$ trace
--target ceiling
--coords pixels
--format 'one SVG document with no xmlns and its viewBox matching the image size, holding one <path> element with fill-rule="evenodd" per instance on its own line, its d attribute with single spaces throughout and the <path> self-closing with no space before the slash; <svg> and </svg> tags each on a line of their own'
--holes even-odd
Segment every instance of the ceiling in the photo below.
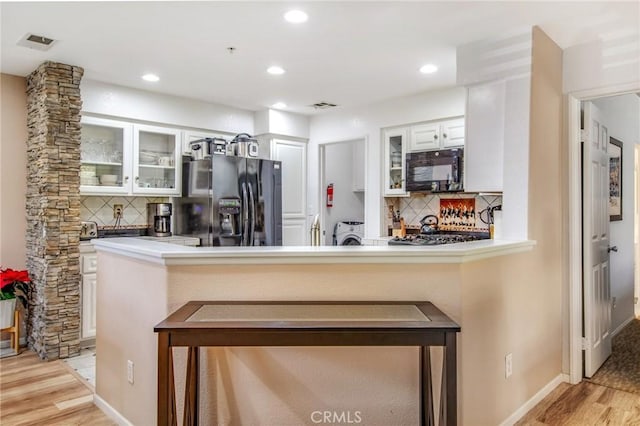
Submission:
<svg viewBox="0 0 640 426">
<path fill-rule="evenodd" d="M 308 105 L 323 101 L 345 106 L 354 106 L 455 85 L 455 50 L 457 46 L 538 25 L 563 48 L 597 39 L 640 36 L 640 9 L 639 2 L 431 2 L 339 2 L 154 2 L 1 2 L 1 72 L 25 77 L 46 59 L 84 67 L 84 78 L 253 110 L 262 110 L 279 101 L 288 104 L 287 110 L 304 114 L 319 113 Z M 57 40 L 47 52 L 16 45 L 28 32 Z M 283 13 L 294 8 L 306 11 L 310 18 L 304 25 L 284 22 Z M 417 69 L 426 62 L 435 64 L 440 68 L 435 74 L 421 75 Z M 266 68 L 276 63 L 286 69 L 285 75 L 275 76 L 265 73 Z M 156 83 L 145 82 L 139 77 L 151 71 L 162 79 Z M 229 53 L 227 47 L 235 47 L 234 54 Z"/>
</svg>

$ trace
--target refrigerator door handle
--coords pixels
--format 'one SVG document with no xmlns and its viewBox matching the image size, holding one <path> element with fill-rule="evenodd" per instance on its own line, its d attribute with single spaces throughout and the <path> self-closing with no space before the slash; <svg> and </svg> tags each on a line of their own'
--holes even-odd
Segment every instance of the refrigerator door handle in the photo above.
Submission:
<svg viewBox="0 0 640 426">
<path fill-rule="evenodd" d="M 242 191 L 243 203 L 242 207 L 243 221 L 242 240 L 240 245 L 245 246 L 249 246 L 249 218 L 247 188 L 246 182 L 242 182 Z"/>
<path fill-rule="evenodd" d="M 251 246 L 254 244 L 255 228 L 256 217 L 255 210 L 255 201 L 252 186 L 251 184 L 248 184 L 249 196 L 251 203 L 251 208 L 250 227 L 249 240 L 247 245 Z"/>
</svg>

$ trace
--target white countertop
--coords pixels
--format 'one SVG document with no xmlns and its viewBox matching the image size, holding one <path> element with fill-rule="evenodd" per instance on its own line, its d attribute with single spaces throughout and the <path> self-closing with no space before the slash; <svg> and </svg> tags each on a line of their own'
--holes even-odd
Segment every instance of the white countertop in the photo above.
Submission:
<svg viewBox="0 0 640 426">
<path fill-rule="evenodd" d="M 316 247 L 306 246 L 250 247 L 191 247 L 135 238 L 111 238 L 91 240 L 97 250 L 134 258 L 160 264 L 169 265 L 243 264 L 282 264 L 355 263 L 419 264 L 442 263 L 463 263 L 491 257 L 506 255 L 531 250 L 536 242 L 531 240 L 520 241 L 484 240 L 436 246 L 322 246 Z"/>
</svg>

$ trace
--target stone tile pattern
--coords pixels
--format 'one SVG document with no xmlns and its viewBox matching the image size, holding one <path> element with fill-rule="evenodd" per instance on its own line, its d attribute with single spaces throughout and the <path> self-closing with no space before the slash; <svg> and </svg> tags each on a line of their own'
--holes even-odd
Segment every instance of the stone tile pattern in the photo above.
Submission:
<svg viewBox="0 0 640 426">
<path fill-rule="evenodd" d="M 79 257 L 80 208 L 79 183 L 80 155 L 80 113 L 82 105 L 79 85 L 84 72 L 82 68 L 48 61 L 43 63 L 27 77 L 28 139 L 27 144 L 28 164 L 26 208 L 27 212 L 27 267 L 32 278 L 34 289 L 30 302 L 27 326 L 28 344 L 41 358 L 50 360 L 77 355 L 79 351 L 80 331 L 80 280 Z"/>
<path fill-rule="evenodd" d="M 400 210 L 400 215 L 404 218 L 407 225 L 419 227 L 422 218 L 430 214 L 439 216 L 440 210 L 440 198 L 452 199 L 453 198 L 475 198 L 476 212 L 481 212 L 488 207 L 493 207 L 502 204 L 502 197 L 494 195 L 479 195 L 475 196 L 472 194 L 413 194 L 409 197 L 385 198 L 385 210 L 386 214 L 385 219 L 386 228 L 390 227 L 392 223 L 391 206 L 394 211 Z M 476 230 L 483 232 L 488 232 L 489 225 L 483 222 L 476 213 Z M 487 221 L 485 212 L 481 217 Z"/>
<path fill-rule="evenodd" d="M 112 196 L 81 196 L 80 217 L 82 221 L 93 221 L 97 223 L 99 227 L 106 227 L 115 225 L 115 220 L 113 217 L 113 208 L 114 204 L 119 204 L 123 205 L 123 215 L 120 225 L 124 227 L 127 226 L 147 226 L 147 216 L 146 207 L 147 203 L 157 203 L 170 202 L 169 198 L 165 197 L 134 197 Z"/>
</svg>

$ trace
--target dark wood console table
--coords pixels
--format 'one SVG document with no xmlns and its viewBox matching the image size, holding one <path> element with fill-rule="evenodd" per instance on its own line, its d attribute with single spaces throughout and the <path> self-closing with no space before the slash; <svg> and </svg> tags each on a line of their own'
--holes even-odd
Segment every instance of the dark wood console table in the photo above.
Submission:
<svg viewBox="0 0 640 426">
<path fill-rule="evenodd" d="M 198 421 L 199 375 L 199 347 L 216 346 L 220 347 L 231 346 L 420 346 L 420 425 L 434 425 L 434 419 L 429 346 L 443 346 L 444 352 L 439 425 L 457 425 L 456 334 L 461 328 L 430 302 L 383 302 L 379 301 L 361 302 L 297 302 L 285 301 L 265 302 L 211 301 L 192 301 L 181 307 L 154 328 L 158 335 L 158 396 L 157 417 L 158 425 L 177 425 L 173 368 L 172 347 L 188 347 L 187 372 L 184 418 L 184 425 L 196 425 Z"/>
</svg>

